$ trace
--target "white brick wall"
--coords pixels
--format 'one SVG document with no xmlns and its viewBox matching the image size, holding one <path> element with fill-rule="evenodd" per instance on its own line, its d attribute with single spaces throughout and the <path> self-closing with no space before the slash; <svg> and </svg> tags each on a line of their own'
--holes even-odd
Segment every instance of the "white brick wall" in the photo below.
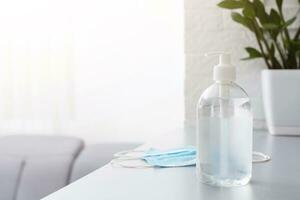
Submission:
<svg viewBox="0 0 300 200">
<path fill-rule="evenodd" d="M 185 81 L 185 126 L 188 133 L 193 134 L 195 130 L 196 104 L 199 97 L 205 88 L 207 88 L 212 82 L 212 73 L 213 67 L 217 62 L 217 58 L 204 58 L 203 53 L 211 51 L 228 51 L 232 53 L 232 59 L 234 64 L 237 68 L 237 81 L 248 93 L 252 99 L 253 108 L 257 126 L 259 122 L 264 120 L 264 117 L 261 100 L 260 71 L 266 66 L 262 60 L 248 61 L 241 61 L 240 59 L 247 56 L 243 48 L 249 45 L 253 46 L 255 44 L 255 39 L 249 32 L 239 25 L 233 22 L 230 17 L 230 11 L 219 8 L 215 5 L 221 0 L 185 0 L 185 50 L 186 58 Z M 297 0 L 286 0 L 284 8 L 286 12 L 287 16 L 296 11 Z M 272 6 L 275 0 L 264 0 L 268 6 Z M 293 27 L 296 27 L 300 22 L 298 20 Z"/>
</svg>

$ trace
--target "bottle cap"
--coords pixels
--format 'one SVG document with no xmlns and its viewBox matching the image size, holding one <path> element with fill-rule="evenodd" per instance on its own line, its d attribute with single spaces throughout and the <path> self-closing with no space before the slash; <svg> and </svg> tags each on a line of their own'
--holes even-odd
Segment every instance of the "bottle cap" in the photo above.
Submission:
<svg viewBox="0 0 300 200">
<path fill-rule="evenodd" d="M 215 66 L 214 67 L 213 79 L 216 81 L 234 81 L 236 78 L 236 72 L 235 68 L 231 63 L 231 58 L 230 53 L 222 52 L 213 52 L 209 53 L 206 53 L 205 56 L 219 55 L 219 63 Z"/>
</svg>

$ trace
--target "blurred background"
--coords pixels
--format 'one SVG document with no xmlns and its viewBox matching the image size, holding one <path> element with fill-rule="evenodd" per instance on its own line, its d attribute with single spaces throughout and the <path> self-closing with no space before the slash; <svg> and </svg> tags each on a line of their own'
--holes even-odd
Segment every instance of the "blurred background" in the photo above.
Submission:
<svg viewBox="0 0 300 200">
<path fill-rule="evenodd" d="M 8 1 L 2 0 L 0 4 L 0 171 L 0 200 L 38 200 L 97 169 L 108 163 L 116 152 L 134 148 L 151 139 L 176 130 L 182 130 L 184 124 L 184 0 L 127 0 L 112 0 L 108 1 L 96 0 L 12 0 Z"/>
<path fill-rule="evenodd" d="M 184 17 L 183 0 L 131 0 L 127 1 L 115 0 L 108 1 L 90 0 L 81 1 L 61 0 L 9 0 L 11 1 L 0 1 L 0 134 L 61 134 L 79 137 L 90 143 L 118 141 L 143 141 L 183 126 L 184 110 L 183 104 L 184 62 L 184 26 L 183 21 Z"/>
</svg>

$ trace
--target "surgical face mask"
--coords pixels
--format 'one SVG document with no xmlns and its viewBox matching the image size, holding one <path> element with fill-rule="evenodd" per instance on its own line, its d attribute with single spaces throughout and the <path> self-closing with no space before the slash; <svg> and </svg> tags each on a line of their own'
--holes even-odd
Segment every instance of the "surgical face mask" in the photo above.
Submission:
<svg viewBox="0 0 300 200">
<path fill-rule="evenodd" d="M 157 167 L 179 167 L 190 166 L 195 165 L 196 161 L 196 149 L 192 147 L 186 147 L 188 148 L 171 149 L 173 150 L 162 151 L 155 149 L 151 149 L 144 151 L 133 150 L 120 152 L 114 155 L 116 158 L 111 161 L 112 165 L 118 165 L 124 167 L 134 168 Z"/>
<path fill-rule="evenodd" d="M 155 149 L 150 149 L 145 151 L 133 150 L 119 152 L 114 155 L 116 158 L 111 161 L 111 165 L 118 166 L 129 168 L 136 168 L 159 167 L 181 167 L 192 166 L 196 165 L 196 149 L 193 147 L 187 147 L 185 148 L 180 148 L 163 151 Z M 258 152 L 253 152 L 253 163 L 264 162 L 270 160 L 270 157 L 262 153 Z"/>
</svg>

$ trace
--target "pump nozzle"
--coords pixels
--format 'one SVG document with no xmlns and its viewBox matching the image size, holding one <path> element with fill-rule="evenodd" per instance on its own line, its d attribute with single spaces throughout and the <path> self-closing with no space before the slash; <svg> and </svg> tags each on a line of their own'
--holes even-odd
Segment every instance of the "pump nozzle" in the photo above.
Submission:
<svg viewBox="0 0 300 200">
<path fill-rule="evenodd" d="M 230 53 L 224 52 L 209 52 L 211 53 L 206 53 L 205 56 L 213 56 L 218 55 L 219 57 L 219 63 L 214 68 L 214 80 L 217 81 L 234 81 L 236 76 L 235 67 L 231 65 L 231 59 Z"/>
</svg>

